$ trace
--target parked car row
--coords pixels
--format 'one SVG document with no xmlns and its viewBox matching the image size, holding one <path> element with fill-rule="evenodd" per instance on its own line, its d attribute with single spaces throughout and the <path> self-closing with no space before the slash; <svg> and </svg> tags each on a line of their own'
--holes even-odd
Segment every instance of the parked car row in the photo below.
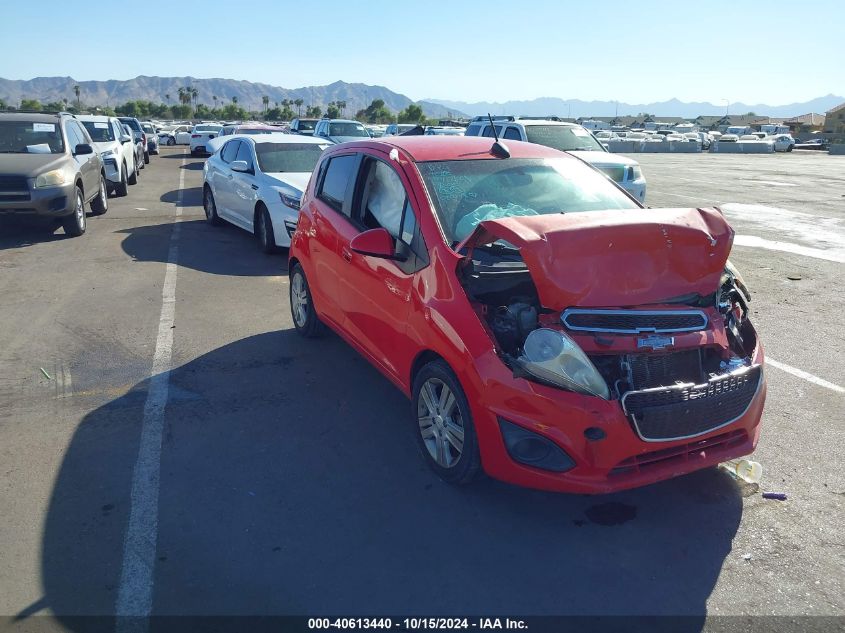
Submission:
<svg viewBox="0 0 845 633">
<path fill-rule="evenodd" d="M 87 229 L 86 204 L 91 215 L 101 215 L 107 212 L 109 195 L 126 196 L 130 185 L 135 184 L 151 153 L 157 153 L 157 144 L 148 145 L 148 134 L 136 118 L 55 113 L 14 112 L 0 114 L 0 215 L 25 217 L 43 221 L 55 229 L 61 225 L 68 236 L 81 236 Z"/>
</svg>

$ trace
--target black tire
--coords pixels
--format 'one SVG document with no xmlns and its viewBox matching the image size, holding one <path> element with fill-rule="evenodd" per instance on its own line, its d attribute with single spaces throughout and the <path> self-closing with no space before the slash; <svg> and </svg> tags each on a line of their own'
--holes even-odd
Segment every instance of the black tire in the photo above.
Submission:
<svg viewBox="0 0 845 633">
<path fill-rule="evenodd" d="M 136 157 L 136 163 L 138 170 L 139 176 L 140 174 L 140 170 L 144 169 L 145 165 L 143 153 L 142 153 L 140 157 Z"/>
<path fill-rule="evenodd" d="M 458 379 L 445 361 L 438 359 L 423 366 L 415 376 L 412 389 L 412 416 L 415 426 L 415 434 L 420 451 L 427 464 L 442 480 L 448 483 L 461 485 L 470 483 L 481 471 L 481 462 L 477 439 L 468 402 Z M 454 397 L 446 400 L 445 405 L 448 410 L 443 410 L 443 391 L 446 387 Z M 427 400 L 436 400 L 433 411 Z M 460 450 L 456 445 L 460 436 Z M 424 427 L 428 433 L 424 438 Z M 427 427 L 424 420 L 430 420 Z M 423 395 L 424 389 L 428 396 Z"/>
<path fill-rule="evenodd" d="M 786 152 L 792 152 L 794 147 L 793 145 L 788 145 Z"/>
<path fill-rule="evenodd" d="M 129 185 L 133 185 L 137 184 L 138 180 L 138 172 L 139 172 L 137 164 L 137 158 L 132 171 L 128 176 L 127 181 Z"/>
<path fill-rule="evenodd" d="M 114 190 L 116 195 L 120 197 L 125 197 L 128 193 L 127 170 L 126 164 L 123 162 L 121 172 L 121 180 L 119 184 L 115 185 Z"/>
<path fill-rule="evenodd" d="M 143 160 L 144 164 L 149 164 L 150 160 L 150 157 L 149 152 L 145 152 L 144 154 L 144 158 Z"/>
<path fill-rule="evenodd" d="M 296 263 L 290 271 L 289 276 L 289 295 L 292 320 L 297 333 L 305 338 L 315 338 L 322 335 L 325 327 L 319 319 L 313 307 L 313 300 L 308 283 L 301 265 Z M 304 309 L 300 314 L 299 306 Z"/>
<path fill-rule="evenodd" d="M 272 254 L 278 252 L 278 248 L 275 242 L 274 229 L 267 208 L 261 203 L 256 211 L 254 232 L 260 244 L 262 251 L 266 254 Z"/>
<path fill-rule="evenodd" d="M 84 199 L 82 190 L 78 185 L 75 189 L 75 197 L 74 212 L 69 215 L 62 218 L 62 224 L 65 234 L 71 237 L 77 237 L 83 235 L 87 227 L 84 204 Z"/>
<path fill-rule="evenodd" d="M 167 146 L 171 146 L 175 145 L 175 138 L 173 137 L 167 137 L 166 144 Z"/>
<path fill-rule="evenodd" d="M 108 191 L 105 176 L 101 174 L 99 190 L 90 203 L 90 207 L 92 215 L 97 216 L 105 214 L 108 210 Z"/>
<path fill-rule="evenodd" d="M 223 222 L 218 215 L 216 209 L 216 205 L 213 194 L 210 187 L 206 186 L 203 195 L 203 205 L 205 212 L 207 222 L 212 225 L 217 226 Z"/>
</svg>

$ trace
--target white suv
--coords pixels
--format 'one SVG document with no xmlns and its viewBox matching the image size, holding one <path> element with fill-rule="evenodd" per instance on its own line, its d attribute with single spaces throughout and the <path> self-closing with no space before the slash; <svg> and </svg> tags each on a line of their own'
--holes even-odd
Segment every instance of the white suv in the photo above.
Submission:
<svg viewBox="0 0 845 633">
<path fill-rule="evenodd" d="M 577 124 L 560 121 L 555 118 L 506 117 L 492 117 L 495 130 L 501 140 L 516 140 L 536 143 L 571 153 L 602 172 L 640 202 L 644 204 L 646 191 L 646 182 L 637 161 L 627 157 L 610 153 L 588 130 Z M 487 117 L 476 117 L 467 127 L 465 135 L 493 137 L 495 132 Z"/>
<path fill-rule="evenodd" d="M 136 185 L 139 167 L 136 160 L 135 144 L 132 135 L 127 134 L 121 122 L 115 117 L 88 115 L 77 115 L 76 119 L 81 122 L 88 132 L 92 139 L 94 148 L 99 154 L 104 164 L 106 177 L 111 189 L 119 196 L 127 195 L 128 185 Z"/>
</svg>

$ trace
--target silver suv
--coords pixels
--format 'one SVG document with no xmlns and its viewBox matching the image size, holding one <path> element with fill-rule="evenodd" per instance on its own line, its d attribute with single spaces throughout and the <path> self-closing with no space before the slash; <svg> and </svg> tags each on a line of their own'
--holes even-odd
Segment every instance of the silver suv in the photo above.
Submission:
<svg viewBox="0 0 845 633">
<path fill-rule="evenodd" d="M 578 124 L 561 121 L 556 117 L 543 118 L 504 116 L 494 117 L 492 127 L 488 117 L 479 116 L 472 119 L 465 132 L 465 136 L 477 136 L 494 137 L 494 130 L 501 140 L 516 140 L 536 143 L 571 153 L 602 172 L 642 204 L 645 200 L 646 182 L 638 162 L 628 157 L 610 153 L 590 132 Z"/>
<path fill-rule="evenodd" d="M 92 215 L 105 214 L 108 208 L 107 183 L 102 160 L 92 146 L 92 140 L 83 125 L 72 115 L 61 113 L 0 113 L 0 216 L 16 215 L 43 218 L 55 225 L 61 225 L 68 236 L 81 236 L 86 230 L 85 204 L 89 204 Z"/>
</svg>

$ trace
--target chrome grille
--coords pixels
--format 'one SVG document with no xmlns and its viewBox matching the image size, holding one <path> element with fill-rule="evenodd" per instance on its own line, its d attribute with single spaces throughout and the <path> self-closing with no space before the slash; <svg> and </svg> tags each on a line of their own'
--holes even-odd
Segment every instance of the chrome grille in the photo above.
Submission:
<svg viewBox="0 0 845 633">
<path fill-rule="evenodd" d="M 673 332 L 696 331 L 705 329 L 708 323 L 707 317 L 702 310 L 671 310 L 657 311 L 635 310 L 601 310 L 572 308 L 565 310 L 561 317 L 562 324 L 570 330 L 630 334 L 649 332 L 664 333 Z"/>
</svg>

